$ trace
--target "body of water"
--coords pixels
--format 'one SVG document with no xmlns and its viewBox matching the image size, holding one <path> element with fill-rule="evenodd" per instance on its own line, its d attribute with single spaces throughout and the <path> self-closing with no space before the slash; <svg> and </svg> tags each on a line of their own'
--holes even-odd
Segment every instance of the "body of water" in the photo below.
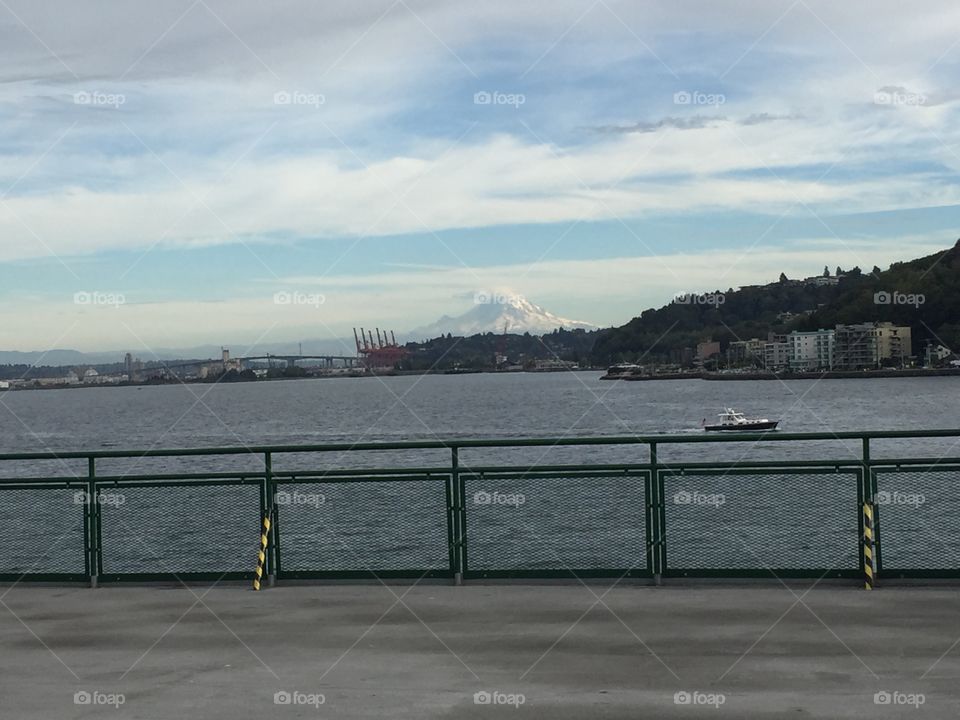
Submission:
<svg viewBox="0 0 960 720">
<path fill-rule="evenodd" d="M 321 379 L 215 385 L 186 385 L 9 392 L 0 396 L 0 452 L 47 450 L 80 450 L 383 441 L 453 438 L 569 437 L 610 435 L 699 433 L 702 419 L 711 420 L 728 405 L 748 413 L 781 420 L 782 432 L 889 430 L 960 427 L 960 378 L 945 377 L 859 380 L 723 381 L 688 380 L 637 382 L 599 381 L 600 372 L 562 372 Z M 943 441 L 912 443 L 934 454 Z M 833 446 L 839 450 L 860 452 L 856 442 Z"/>
<path fill-rule="evenodd" d="M 700 423 L 728 406 L 781 421 L 786 432 L 932 429 L 960 427 L 960 379 L 948 377 L 862 380 L 601 382 L 597 372 L 355 378 L 220 385 L 163 386 L 12 392 L 0 396 L 0 452 L 164 448 L 465 438 L 564 437 L 651 434 L 700 435 Z M 752 476 L 717 472 L 712 475 L 667 477 L 667 494 L 714 499 L 705 503 L 667 503 L 667 556 L 671 568 L 858 567 L 856 473 Z M 473 569 L 644 568 L 647 560 L 643 478 L 544 479 L 519 477 L 501 480 L 468 478 L 468 551 Z M 281 551 L 287 570 L 443 569 L 447 562 L 445 496 L 441 481 L 318 483 L 281 486 L 309 501 L 280 509 Z M 167 572 L 249 570 L 260 523 L 256 486 L 122 487 L 125 503 L 103 508 L 105 572 Z M 0 513 L 15 533 L 10 573 L 33 567 L 62 572 L 82 564 L 82 517 L 68 490 L 8 491 Z M 891 491 L 924 492 L 924 505 L 885 509 L 888 551 L 902 566 L 938 567 L 960 545 L 952 533 L 929 534 L 928 528 L 954 527 L 959 507 L 953 489 L 956 472 L 923 478 L 901 472 L 884 487 Z M 659 460 L 858 459 L 859 441 L 661 445 Z M 647 462 L 644 445 L 463 450 L 461 466 Z M 450 465 L 449 450 L 305 453 L 275 456 L 275 470 Z M 262 459 L 248 456 L 98 460 L 97 475 L 262 470 Z M 876 442 L 874 456 L 959 456 L 952 438 Z M 3 476 L 86 475 L 86 462 L 51 460 L 38 463 L 0 462 Z M 474 493 L 523 495 L 522 505 L 476 504 Z M 35 540 L 38 533 L 65 550 L 45 550 Z"/>
</svg>

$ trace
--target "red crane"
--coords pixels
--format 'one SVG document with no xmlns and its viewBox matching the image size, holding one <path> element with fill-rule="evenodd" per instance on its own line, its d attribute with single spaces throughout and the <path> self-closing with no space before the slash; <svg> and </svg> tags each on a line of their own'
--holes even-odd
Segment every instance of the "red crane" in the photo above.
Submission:
<svg viewBox="0 0 960 720">
<path fill-rule="evenodd" d="M 355 341 L 358 355 L 362 360 L 363 366 L 369 370 L 376 370 L 393 369 L 407 354 L 407 349 L 397 344 L 393 332 L 389 332 L 389 341 L 386 330 L 381 337 L 380 329 L 376 327 L 376 339 L 375 341 L 373 331 L 365 331 L 362 327 L 358 338 L 356 327 L 354 330 Z"/>
</svg>

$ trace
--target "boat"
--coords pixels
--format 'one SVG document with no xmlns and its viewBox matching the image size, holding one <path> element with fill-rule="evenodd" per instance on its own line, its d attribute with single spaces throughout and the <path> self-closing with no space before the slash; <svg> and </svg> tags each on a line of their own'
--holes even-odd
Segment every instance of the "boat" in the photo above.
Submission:
<svg viewBox="0 0 960 720">
<path fill-rule="evenodd" d="M 620 363 L 608 367 L 607 372 L 607 376 L 619 376 L 639 373 L 641 369 L 640 365 L 628 363 Z"/>
<path fill-rule="evenodd" d="M 744 431 L 773 430 L 777 428 L 779 421 L 765 418 L 748 418 L 742 413 L 730 408 L 726 408 L 725 412 L 718 414 L 719 420 L 718 424 L 707 425 L 704 418 L 703 425 L 705 431 Z"/>
</svg>

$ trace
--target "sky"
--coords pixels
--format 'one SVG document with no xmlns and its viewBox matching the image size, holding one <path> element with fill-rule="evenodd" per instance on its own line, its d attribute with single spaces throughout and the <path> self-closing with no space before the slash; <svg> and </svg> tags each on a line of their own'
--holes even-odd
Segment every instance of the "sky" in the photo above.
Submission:
<svg viewBox="0 0 960 720">
<path fill-rule="evenodd" d="M 142 2 L 2 0 L 0 18 L 0 350 L 129 350 L 148 358 L 152 349 L 223 343 L 242 350 L 262 343 L 351 336 L 354 325 L 405 330 L 469 310 L 478 290 L 517 293 L 563 317 L 616 326 L 682 292 L 713 290 L 820 273 L 824 265 L 873 268 L 952 246 L 960 217 L 960 83 L 960 4 L 933 0 L 922 3 L 749 0 L 734 2 L 626 2 L 599 0 L 459 3 L 431 0 L 288 2 L 189 0 Z"/>
</svg>

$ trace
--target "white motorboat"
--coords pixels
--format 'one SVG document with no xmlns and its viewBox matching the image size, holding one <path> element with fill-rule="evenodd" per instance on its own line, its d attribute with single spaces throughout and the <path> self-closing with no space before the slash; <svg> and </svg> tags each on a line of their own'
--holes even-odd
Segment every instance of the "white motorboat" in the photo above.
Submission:
<svg viewBox="0 0 960 720">
<path fill-rule="evenodd" d="M 703 425 L 705 431 L 742 431 L 765 430 L 773 430 L 777 428 L 779 421 L 762 418 L 748 418 L 742 413 L 731 408 L 726 408 L 725 412 L 718 414 L 719 420 L 717 424 L 708 425 L 704 418 Z"/>
</svg>

